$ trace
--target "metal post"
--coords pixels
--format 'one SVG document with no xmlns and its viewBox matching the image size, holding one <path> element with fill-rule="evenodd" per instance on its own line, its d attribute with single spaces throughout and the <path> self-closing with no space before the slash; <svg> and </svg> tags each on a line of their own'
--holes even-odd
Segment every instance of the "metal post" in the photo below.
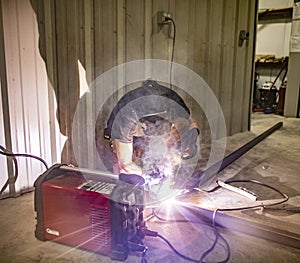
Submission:
<svg viewBox="0 0 300 263">
<path fill-rule="evenodd" d="M 191 189 L 196 187 L 198 188 L 202 188 L 200 187 L 205 186 L 210 183 L 213 178 L 220 172 L 247 152 L 267 137 L 275 131 L 283 126 L 283 122 L 279 122 L 273 126 L 241 147 L 228 155 L 222 160 L 219 161 L 203 171 L 199 171 L 197 175 L 192 177 L 186 184 L 185 186 L 187 189 Z"/>
</svg>

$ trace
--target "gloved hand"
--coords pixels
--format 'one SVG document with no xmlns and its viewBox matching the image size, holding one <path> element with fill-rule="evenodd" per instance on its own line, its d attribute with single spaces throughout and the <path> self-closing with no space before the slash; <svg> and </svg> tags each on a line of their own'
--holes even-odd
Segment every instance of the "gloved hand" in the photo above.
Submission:
<svg viewBox="0 0 300 263">
<path fill-rule="evenodd" d="M 125 163 L 124 165 L 124 163 L 120 165 L 120 172 L 123 173 L 129 174 L 142 175 L 142 168 L 133 162 L 128 162 L 130 163 Z"/>
<path fill-rule="evenodd" d="M 196 128 L 192 128 L 192 129 L 188 131 L 182 139 L 181 142 L 182 155 L 182 159 L 188 159 L 192 158 L 196 155 L 197 151 L 197 140 L 199 133 L 198 129 Z"/>
</svg>

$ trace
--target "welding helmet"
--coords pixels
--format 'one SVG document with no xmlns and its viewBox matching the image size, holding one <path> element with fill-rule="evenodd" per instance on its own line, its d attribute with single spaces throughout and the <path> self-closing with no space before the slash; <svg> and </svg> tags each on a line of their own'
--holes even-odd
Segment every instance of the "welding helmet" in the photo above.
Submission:
<svg viewBox="0 0 300 263">
<path fill-rule="evenodd" d="M 145 135 L 148 136 L 159 136 L 170 132 L 172 124 L 170 121 L 162 117 L 157 115 L 152 115 L 154 116 L 149 116 L 141 118 L 139 121 Z"/>
</svg>

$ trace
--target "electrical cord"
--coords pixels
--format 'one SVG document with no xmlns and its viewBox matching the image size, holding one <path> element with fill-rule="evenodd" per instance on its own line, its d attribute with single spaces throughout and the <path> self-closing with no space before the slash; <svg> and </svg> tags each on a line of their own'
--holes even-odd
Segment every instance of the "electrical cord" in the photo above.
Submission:
<svg viewBox="0 0 300 263">
<path fill-rule="evenodd" d="M 282 200 L 267 204 L 262 203 L 257 205 L 241 207 L 231 208 L 218 208 L 214 210 L 212 218 L 212 225 L 215 235 L 215 239 L 213 243 L 210 248 L 203 252 L 199 260 L 194 259 L 186 256 L 182 254 L 177 250 L 175 248 L 166 238 L 162 236 L 157 232 L 148 230 L 145 232 L 145 236 L 149 236 L 158 237 L 168 244 L 175 254 L 187 260 L 192 262 L 205 263 L 204 259 L 214 250 L 217 244 L 219 239 L 220 239 L 225 243 L 225 247 L 227 252 L 226 258 L 223 260 L 215 263 L 226 263 L 230 259 L 231 253 L 230 247 L 228 243 L 224 237 L 220 234 L 217 228 L 216 221 L 216 217 L 218 212 L 238 211 L 247 210 L 258 208 L 262 208 L 262 209 L 266 208 L 287 202 L 289 199 L 288 195 L 287 195 L 276 188 L 267 184 L 254 180 L 228 180 L 225 182 L 229 184 L 238 182 L 247 183 L 252 183 L 260 185 L 268 188 L 280 194 L 283 198 Z M 153 215 L 162 221 L 167 222 L 190 222 L 187 220 L 166 219 L 161 217 L 160 217 L 153 208 Z M 218 186 L 207 192 L 212 192 L 220 188 L 219 184 Z"/>
<path fill-rule="evenodd" d="M 210 248 L 209 248 L 204 252 L 202 254 L 200 258 L 199 262 L 204 263 L 204 258 L 206 258 L 215 248 L 217 244 L 219 237 L 225 243 L 227 254 L 226 259 L 218 262 L 216 263 L 226 263 L 230 259 L 231 253 L 230 247 L 228 243 L 224 237 L 220 234 L 216 226 L 216 218 L 217 212 L 220 210 L 216 209 L 213 214 L 212 222 L 213 226 L 214 233 L 215 235 L 215 239 L 213 243 Z"/>
<path fill-rule="evenodd" d="M 14 153 L 8 150 L 4 147 L 0 145 L 0 154 L 5 156 L 7 157 L 11 157 L 14 164 L 14 177 L 12 178 L 8 178 L 4 185 L 3 186 L 0 191 L 0 195 L 3 193 L 9 184 L 10 183 L 15 183 L 18 177 L 18 165 L 16 157 L 26 157 L 36 159 L 43 163 L 43 164 L 48 170 L 48 166 L 45 160 L 44 160 L 40 157 L 34 155 L 28 154 L 26 154 Z"/>
<path fill-rule="evenodd" d="M 226 259 L 222 261 L 218 262 L 219 263 L 227 262 L 229 259 L 231 254 L 229 245 L 225 238 L 219 233 L 216 227 L 215 220 L 215 219 L 217 211 L 216 209 L 213 214 L 213 221 L 212 219 L 213 228 L 215 236 L 215 239 L 211 247 L 202 254 L 200 260 L 196 260 L 196 262 L 199 262 L 204 263 L 204 259 L 215 247 L 219 238 L 225 243 L 225 245 L 227 253 Z M 168 219 L 164 218 L 157 214 L 157 213 L 154 208 L 152 214 L 158 219 L 164 222 L 188 223 L 199 224 L 200 224 L 208 226 L 210 225 L 212 225 L 207 223 L 198 221 L 192 221 L 185 219 L 181 220 L 175 219 Z M 173 248 L 169 245 L 176 254 L 178 255 L 181 254 L 177 251 L 175 252 Z M 194 259 L 190 260 L 190 261 L 194 262 Z M 165 242 L 168 244 L 169 244 L 169 242 Z"/>
<path fill-rule="evenodd" d="M 198 263 L 199 261 L 186 256 L 182 254 L 177 250 L 175 248 L 165 237 L 159 234 L 156 236 L 158 237 L 168 244 L 168 245 L 174 252 L 176 254 L 180 257 L 184 259 L 189 261 Z"/>
<path fill-rule="evenodd" d="M 172 64 L 174 61 L 174 55 L 175 49 L 176 33 L 176 25 L 174 19 L 171 18 L 167 18 L 167 20 L 170 20 L 173 26 L 173 36 L 172 47 L 171 62 Z"/>
<path fill-rule="evenodd" d="M 201 257 L 200 262 L 203 262 L 203 260 L 215 247 L 217 243 L 218 237 L 219 237 L 225 242 L 227 249 L 228 253 L 226 259 L 221 262 L 226 262 L 229 260 L 230 256 L 230 248 L 226 240 L 222 237 L 217 229 L 216 224 L 216 220 L 217 212 L 219 211 L 223 212 L 236 211 L 248 210 L 257 208 L 261 208 L 263 209 L 267 207 L 273 206 L 287 202 L 289 200 L 289 196 L 282 192 L 280 190 L 269 185 L 255 180 L 228 180 L 225 182 L 229 184 L 234 183 L 240 182 L 247 183 L 252 183 L 260 185 L 266 187 L 275 191 L 280 194 L 283 198 L 282 200 L 268 204 L 261 203 L 261 204 L 250 206 L 231 208 L 219 208 L 214 211 L 212 223 L 213 223 L 213 228 L 216 236 L 215 241 L 209 249 L 203 253 Z M 217 187 L 211 190 L 210 192 L 215 190 L 221 186 L 217 186 Z"/>
<path fill-rule="evenodd" d="M 283 198 L 282 200 L 274 202 L 275 203 L 266 204 L 262 203 L 257 205 L 241 207 L 232 208 L 224 209 L 218 209 L 218 211 L 230 211 L 247 210 L 257 208 L 264 208 L 266 207 L 278 205 L 286 202 L 289 200 L 289 196 L 282 192 L 278 189 L 274 187 L 256 180 L 228 180 L 224 182 L 228 184 L 237 183 L 250 183 L 257 184 L 264 187 L 268 188 L 276 192 L 282 196 Z M 221 187 L 219 185 L 214 188 L 208 191 L 205 191 L 210 193 L 213 192 L 219 188 Z"/>
<path fill-rule="evenodd" d="M 14 165 L 14 177 L 12 178 L 8 178 L 6 182 L 4 184 L 0 191 L 0 196 L 3 193 L 9 184 L 10 183 L 14 184 L 16 181 L 18 177 L 18 167 L 16 158 L 13 155 L 12 157 L 12 161 Z M 1 152 L 8 153 L 12 153 L 7 150 L 7 149 L 0 145 L 0 151 L 1 149 L 0 154 Z"/>
<path fill-rule="evenodd" d="M 218 262 L 219 263 L 227 262 L 229 259 L 231 254 L 229 245 L 225 238 L 219 233 L 216 227 L 215 220 L 215 219 L 218 209 L 216 209 L 213 214 L 212 224 L 215 236 L 215 239 L 211 247 L 202 254 L 200 260 L 191 259 L 190 261 L 195 262 L 199 262 L 204 263 L 204 259 L 208 254 L 212 252 L 215 247 L 217 243 L 219 238 L 225 243 L 225 245 L 227 253 L 226 259 L 222 261 Z M 157 212 L 153 208 L 153 213 L 156 218 L 164 222 L 189 223 L 196 223 L 206 225 L 210 225 L 210 224 L 202 222 L 191 221 L 189 220 L 185 220 L 169 219 L 163 218 L 157 214 Z M 171 248 L 175 253 L 181 257 L 182 254 L 177 251 L 170 243 L 171 242 L 166 242 Z M 184 255 L 183 258 L 185 258 L 186 259 Z"/>
<path fill-rule="evenodd" d="M 16 153 L 4 151 L 3 150 L 4 147 L 2 145 L 1 148 L 0 154 L 4 155 L 8 157 L 26 157 L 35 159 L 41 162 L 42 162 L 46 169 L 48 169 L 48 166 L 45 160 L 40 157 L 34 155 L 21 153 Z"/>
<path fill-rule="evenodd" d="M 174 20 L 170 17 L 166 17 L 166 21 L 171 21 L 171 22 L 173 26 L 173 33 L 172 50 L 171 57 L 170 74 L 170 88 L 173 89 L 172 78 L 173 68 L 174 56 L 175 50 L 176 34 L 176 25 Z"/>
<path fill-rule="evenodd" d="M 163 240 L 172 250 L 175 254 L 184 259 L 191 262 L 200 263 L 204 263 L 202 260 L 205 256 L 211 252 L 211 250 L 210 249 L 203 253 L 203 254 L 199 260 L 191 258 L 179 252 L 172 244 L 168 239 L 158 233 L 158 232 L 150 230 L 145 228 L 144 230 L 143 228 L 143 232 L 145 236 L 157 237 Z M 228 249 L 229 247 L 229 245 L 225 239 L 218 233 L 217 238 L 221 238 L 224 240 L 227 247 Z M 226 260 L 218 262 L 219 263 L 227 262 L 230 257 L 230 253 L 229 253 L 226 259 Z M 215 239 L 214 244 L 218 243 L 217 242 Z"/>
</svg>

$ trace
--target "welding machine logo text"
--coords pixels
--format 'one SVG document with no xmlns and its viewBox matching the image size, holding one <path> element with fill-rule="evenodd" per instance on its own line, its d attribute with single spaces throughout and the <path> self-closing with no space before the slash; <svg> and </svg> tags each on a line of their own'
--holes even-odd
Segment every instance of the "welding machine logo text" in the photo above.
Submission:
<svg viewBox="0 0 300 263">
<path fill-rule="evenodd" d="M 49 234 L 56 236 L 59 236 L 60 235 L 59 231 L 48 228 L 46 228 L 46 232 Z"/>
</svg>

